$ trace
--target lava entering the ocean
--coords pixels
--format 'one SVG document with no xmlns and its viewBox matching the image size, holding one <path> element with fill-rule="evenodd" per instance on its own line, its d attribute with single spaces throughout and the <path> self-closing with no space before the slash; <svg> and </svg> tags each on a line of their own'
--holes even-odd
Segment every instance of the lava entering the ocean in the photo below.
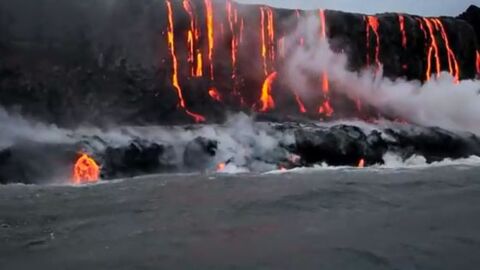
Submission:
<svg viewBox="0 0 480 270">
<path fill-rule="evenodd" d="M 100 176 L 100 168 L 97 164 L 94 159 L 90 157 L 86 154 L 82 154 L 76 162 L 74 166 L 73 175 L 72 179 L 74 184 L 94 183 L 98 181 Z"/>
</svg>

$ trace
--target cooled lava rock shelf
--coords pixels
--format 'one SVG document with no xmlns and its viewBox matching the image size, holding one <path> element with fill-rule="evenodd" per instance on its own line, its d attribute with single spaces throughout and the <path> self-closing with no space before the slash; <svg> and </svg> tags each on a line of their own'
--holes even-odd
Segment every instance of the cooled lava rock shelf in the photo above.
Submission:
<svg viewBox="0 0 480 270">
<path fill-rule="evenodd" d="M 382 164 L 387 153 L 405 159 L 421 155 L 427 162 L 480 155 L 480 140 L 476 135 L 449 131 L 433 127 L 420 127 L 362 104 L 335 89 L 339 85 L 325 72 L 311 75 L 308 93 L 299 92 L 288 81 L 288 61 L 292 53 L 309 45 L 310 36 L 303 35 L 312 20 L 317 23 L 314 38 L 326 42 L 333 52 L 346 55 L 348 71 L 359 72 L 368 68 L 387 78 L 427 82 L 442 72 L 449 73 L 455 81 L 478 78 L 480 71 L 480 8 L 473 6 L 457 17 L 429 17 L 392 13 L 367 15 L 328 10 L 287 10 L 258 5 L 245 5 L 223 0 L 110 0 L 58 1 L 0 0 L 0 117 L 2 128 L 0 139 L 0 182 L 44 183 L 71 177 L 73 163 L 86 152 L 98 162 L 101 178 L 109 179 L 153 173 L 172 172 L 205 171 L 234 166 L 256 172 L 320 164 L 356 166 Z M 383 118 L 392 120 L 379 125 L 342 123 L 343 118 L 376 121 Z"/>
</svg>

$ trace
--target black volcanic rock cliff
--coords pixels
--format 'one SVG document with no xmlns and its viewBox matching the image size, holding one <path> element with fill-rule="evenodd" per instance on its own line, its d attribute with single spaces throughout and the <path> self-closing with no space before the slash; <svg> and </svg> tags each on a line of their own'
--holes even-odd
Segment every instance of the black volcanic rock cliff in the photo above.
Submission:
<svg viewBox="0 0 480 270">
<path fill-rule="evenodd" d="M 0 105 L 46 121 L 62 125 L 116 123 L 168 123 L 191 122 L 205 117 L 207 121 L 220 121 L 228 110 L 259 111 L 262 85 L 266 79 L 265 68 L 270 73 L 276 70 L 282 78 L 282 42 L 284 37 L 292 34 L 300 20 L 308 15 L 319 16 L 319 11 L 296 11 L 218 1 L 90 0 L 76 1 L 30 0 L 0 0 Z M 370 16 L 325 10 L 326 34 L 333 50 L 345 52 L 349 58 L 349 68 L 359 70 L 368 65 L 375 65 L 377 60 L 383 64 L 385 76 L 392 78 L 404 77 L 411 80 L 427 80 L 428 53 L 434 43 L 442 70 L 455 73 L 452 61 L 458 64 L 458 79 L 474 78 L 476 74 L 480 14 L 478 7 L 473 6 L 458 17 L 423 18 L 411 15 L 390 13 Z M 277 105 L 270 111 L 296 115 L 303 111 L 291 90 L 278 81 L 272 87 L 272 99 Z M 316 116 L 323 97 L 319 95 L 304 101 L 307 114 Z M 342 97 L 332 96 L 332 106 L 351 104 L 350 112 L 334 113 L 331 118 L 355 113 L 354 103 Z M 177 67 L 177 85 L 173 74 Z"/>
</svg>

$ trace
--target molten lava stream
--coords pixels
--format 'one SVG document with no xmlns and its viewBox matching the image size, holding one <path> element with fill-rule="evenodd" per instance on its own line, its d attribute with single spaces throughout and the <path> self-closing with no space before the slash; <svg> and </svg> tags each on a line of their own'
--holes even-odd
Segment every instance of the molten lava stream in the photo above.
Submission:
<svg viewBox="0 0 480 270">
<path fill-rule="evenodd" d="M 172 78 L 172 83 L 177 93 L 179 100 L 178 106 L 182 108 L 187 114 L 193 118 L 195 122 L 203 122 L 206 120 L 203 116 L 191 112 L 187 109 L 183 95 L 182 90 L 179 84 L 178 77 L 178 65 L 177 58 L 175 52 L 175 41 L 174 32 L 173 15 L 173 11 L 171 1 L 167 0 L 166 2 L 167 6 L 168 17 L 167 36 L 168 45 L 172 58 L 173 67 Z"/>
<path fill-rule="evenodd" d="M 98 181 L 100 177 L 100 168 L 95 161 L 95 160 L 86 154 L 81 154 L 81 155 L 76 162 L 74 166 L 72 180 L 73 184 L 77 184 L 94 183 Z"/>
<path fill-rule="evenodd" d="M 267 49 L 265 33 L 265 12 L 264 7 L 260 7 L 261 17 L 260 29 L 261 31 L 260 36 L 261 34 L 261 54 L 263 62 L 264 74 L 267 75 L 268 75 L 267 63 Z"/>
<path fill-rule="evenodd" d="M 263 84 L 261 97 L 260 99 L 262 106 L 260 110 L 262 112 L 266 112 L 275 108 L 275 104 L 272 96 L 271 95 L 272 85 L 277 76 L 277 72 L 274 72 L 269 75 L 268 75 Z"/>
<path fill-rule="evenodd" d="M 267 16 L 267 29 L 269 41 L 270 53 L 270 58 L 273 64 L 274 63 L 275 63 L 276 58 L 275 45 L 275 28 L 273 12 L 271 8 L 267 7 L 266 6 Z"/>
<path fill-rule="evenodd" d="M 210 77 L 213 82 L 214 78 L 214 65 L 213 61 L 214 57 L 213 58 L 214 50 L 214 43 L 215 39 L 214 34 L 214 24 L 213 11 L 213 7 L 212 0 L 204 0 L 206 11 L 207 24 L 208 46 L 208 57 L 210 68 Z"/>
<path fill-rule="evenodd" d="M 400 29 L 402 37 L 402 46 L 405 50 L 407 47 L 407 35 L 405 29 L 405 17 L 401 15 L 398 16 L 399 20 Z"/>
<path fill-rule="evenodd" d="M 477 50 L 476 57 L 476 65 L 477 73 L 480 77 L 480 49 L 478 52 Z"/>
<path fill-rule="evenodd" d="M 428 29 L 428 33 L 430 37 L 430 44 L 428 50 L 427 61 L 426 80 L 429 81 L 431 77 L 431 68 L 432 56 L 436 57 L 435 58 L 436 70 L 437 78 L 440 74 L 441 70 L 441 65 L 438 46 L 433 28 L 432 22 L 427 18 L 423 18 L 423 20 Z"/>
<path fill-rule="evenodd" d="M 203 75 L 203 59 L 202 55 L 200 51 L 197 51 L 197 58 L 196 56 L 197 62 L 195 74 L 195 77 L 202 77 Z"/>
<path fill-rule="evenodd" d="M 359 160 L 357 167 L 360 168 L 364 168 L 365 166 L 365 161 L 363 158 Z"/>
<path fill-rule="evenodd" d="M 366 22 L 366 32 L 367 36 L 366 37 L 367 43 L 366 48 L 367 46 L 367 66 L 371 65 L 370 64 L 370 29 L 372 30 L 374 34 L 376 39 L 375 54 L 375 59 L 376 69 L 377 73 L 379 71 L 381 66 L 380 57 L 380 46 L 379 25 L 379 21 L 377 17 L 373 16 L 367 16 L 365 20 Z"/>
<path fill-rule="evenodd" d="M 196 70 L 195 65 L 194 67 L 196 57 L 195 56 L 195 45 L 196 37 L 198 34 L 196 27 L 195 19 L 192 7 L 190 1 L 191 0 L 184 0 L 183 2 L 183 6 L 185 10 L 188 14 L 190 19 L 190 28 L 187 33 L 188 54 L 188 58 L 187 59 L 190 65 L 190 75 L 192 76 L 196 76 Z"/>
<path fill-rule="evenodd" d="M 447 51 L 447 55 L 449 68 L 449 72 L 454 78 L 456 83 L 458 84 L 460 80 L 460 71 L 458 62 L 455 54 L 451 48 L 447 33 L 443 24 L 439 19 L 432 19 L 436 27 L 436 29 L 439 29 Z"/>
</svg>

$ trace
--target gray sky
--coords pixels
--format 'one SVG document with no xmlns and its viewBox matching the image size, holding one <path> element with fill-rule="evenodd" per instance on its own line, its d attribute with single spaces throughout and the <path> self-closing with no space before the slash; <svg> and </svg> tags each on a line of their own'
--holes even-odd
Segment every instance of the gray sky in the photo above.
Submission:
<svg viewBox="0 0 480 270">
<path fill-rule="evenodd" d="M 430 16 L 449 15 L 456 16 L 465 10 L 469 5 L 474 4 L 480 6 L 480 0 L 237 0 L 238 2 L 245 3 L 257 3 L 268 4 L 274 6 L 292 8 L 301 8 L 308 9 L 321 8 L 364 13 L 371 14 L 389 11 L 390 12 L 398 12 Z"/>
</svg>

